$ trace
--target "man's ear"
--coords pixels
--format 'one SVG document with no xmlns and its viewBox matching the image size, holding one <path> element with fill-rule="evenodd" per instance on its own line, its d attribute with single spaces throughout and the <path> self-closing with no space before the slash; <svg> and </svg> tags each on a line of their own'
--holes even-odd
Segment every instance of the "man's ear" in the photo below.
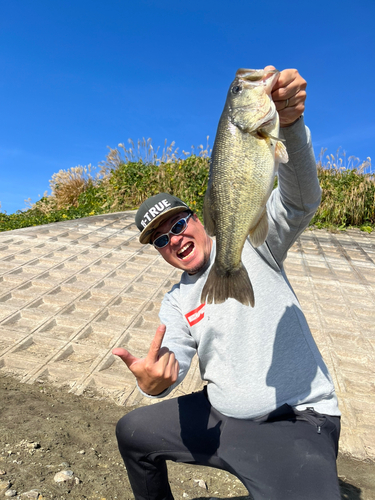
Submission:
<svg viewBox="0 0 375 500">
<path fill-rule="evenodd" d="M 196 213 L 193 213 L 192 218 L 193 218 L 195 222 L 197 222 L 202 225 L 203 225 L 201 221 Z"/>
</svg>

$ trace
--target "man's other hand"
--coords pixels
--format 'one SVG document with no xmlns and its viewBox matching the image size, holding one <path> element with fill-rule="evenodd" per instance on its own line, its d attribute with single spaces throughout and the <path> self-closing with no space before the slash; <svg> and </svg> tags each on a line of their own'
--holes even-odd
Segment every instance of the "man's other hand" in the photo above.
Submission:
<svg viewBox="0 0 375 500">
<path fill-rule="evenodd" d="M 157 329 L 154 337 L 151 343 L 149 351 L 145 358 L 137 358 L 124 348 L 116 348 L 112 350 L 112 354 L 119 356 L 124 362 L 136 378 L 139 388 L 147 394 L 155 396 L 160 394 L 174 383 L 177 379 L 179 371 L 179 364 L 175 357 L 174 353 L 166 347 L 160 348 L 165 334 L 166 329 L 166 325 L 160 325 Z"/>
</svg>

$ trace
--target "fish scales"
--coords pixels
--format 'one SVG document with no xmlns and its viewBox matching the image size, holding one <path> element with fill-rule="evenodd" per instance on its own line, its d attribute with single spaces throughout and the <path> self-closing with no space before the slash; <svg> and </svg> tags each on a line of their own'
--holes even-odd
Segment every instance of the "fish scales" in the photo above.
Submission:
<svg viewBox="0 0 375 500">
<path fill-rule="evenodd" d="M 279 161 L 287 161 L 286 149 L 278 139 L 279 125 L 276 109 L 270 97 L 272 87 L 278 72 L 273 71 L 266 74 L 261 70 L 238 70 L 235 80 L 231 84 L 223 112 L 220 119 L 211 158 L 209 181 L 204 203 L 204 221 L 207 232 L 212 236 L 216 236 L 216 257 L 202 292 L 201 302 L 220 303 L 231 297 L 246 305 L 254 306 L 254 293 L 248 274 L 241 261 L 242 248 L 248 235 L 254 247 L 261 245 L 265 241 L 268 231 L 268 222 L 266 210 L 266 203 L 272 191 L 276 167 Z"/>
</svg>

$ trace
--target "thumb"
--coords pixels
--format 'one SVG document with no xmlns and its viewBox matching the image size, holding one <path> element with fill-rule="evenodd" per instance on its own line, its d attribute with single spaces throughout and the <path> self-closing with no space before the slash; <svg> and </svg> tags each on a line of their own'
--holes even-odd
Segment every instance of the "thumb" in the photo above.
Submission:
<svg viewBox="0 0 375 500">
<path fill-rule="evenodd" d="M 117 356 L 122 359 L 129 369 L 131 368 L 131 367 L 138 359 L 130 353 L 130 352 L 123 348 L 115 348 L 112 350 L 112 354 Z"/>
<path fill-rule="evenodd" d="M 270 65 L 269 65 L 265 67 L 264 70 L 265 73 L 269 71 L 271 71 L 276 69 L 274 66 Z"/>
</svg>

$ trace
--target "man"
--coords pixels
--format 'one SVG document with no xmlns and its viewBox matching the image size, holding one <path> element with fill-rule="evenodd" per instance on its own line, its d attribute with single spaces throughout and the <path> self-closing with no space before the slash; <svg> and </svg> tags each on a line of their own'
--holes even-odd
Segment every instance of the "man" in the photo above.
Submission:
<svg viewBox="0 0 375 500">
<path fill-rule="evenodd" d="M 336 468 L 340 422 L 337 400 L 330 375 L 313 339 L 299 304 L 284 273 L 283 264 L 288 250 L 307 225 L 320 202 L 320 190 L 310 135 L 303 122 L 306 83 L 296 70 L 283 70 L 273 89 L 272 96 L 280 115 L 281 131 L 289 156 L 289 163 L 279 166 L 279 186 L 272 194 L 267 205 L 270 227 L 266 242 L 255 250 L 247 240 L 243 249 L 242 260 L 251 277 L 255 295 L 255 308 L 245 306 L 231 298 L 220 304 L 201 305 L 201 292 L 215 256 L 215 245 L 194 213 L 179 199 L 164 193 L 148 199 L 139 209 L 136 218 L 141 243 L 152 243 L 168 263 L 184 271 L 180 282 L 164 297 L 160 312 L 162 324 L 157 330 L 146 359 L 139 359 L 120 347 L 112 352 L 121 357 L 136 378 L 139 389 L 147 396 L 163 398 L 182 381 L 196 352 L 199 357 L 201 376 L 208 384 L 203 391 L 132 411 L 120 420 L 117 427 L 117 439 L 136 500 L 169 500 L 173 498 L 168 482 L 166 460 L 206 465 L 227 470 L 238 477 L 256 500 L 340 500 Z"/>
</svg>

